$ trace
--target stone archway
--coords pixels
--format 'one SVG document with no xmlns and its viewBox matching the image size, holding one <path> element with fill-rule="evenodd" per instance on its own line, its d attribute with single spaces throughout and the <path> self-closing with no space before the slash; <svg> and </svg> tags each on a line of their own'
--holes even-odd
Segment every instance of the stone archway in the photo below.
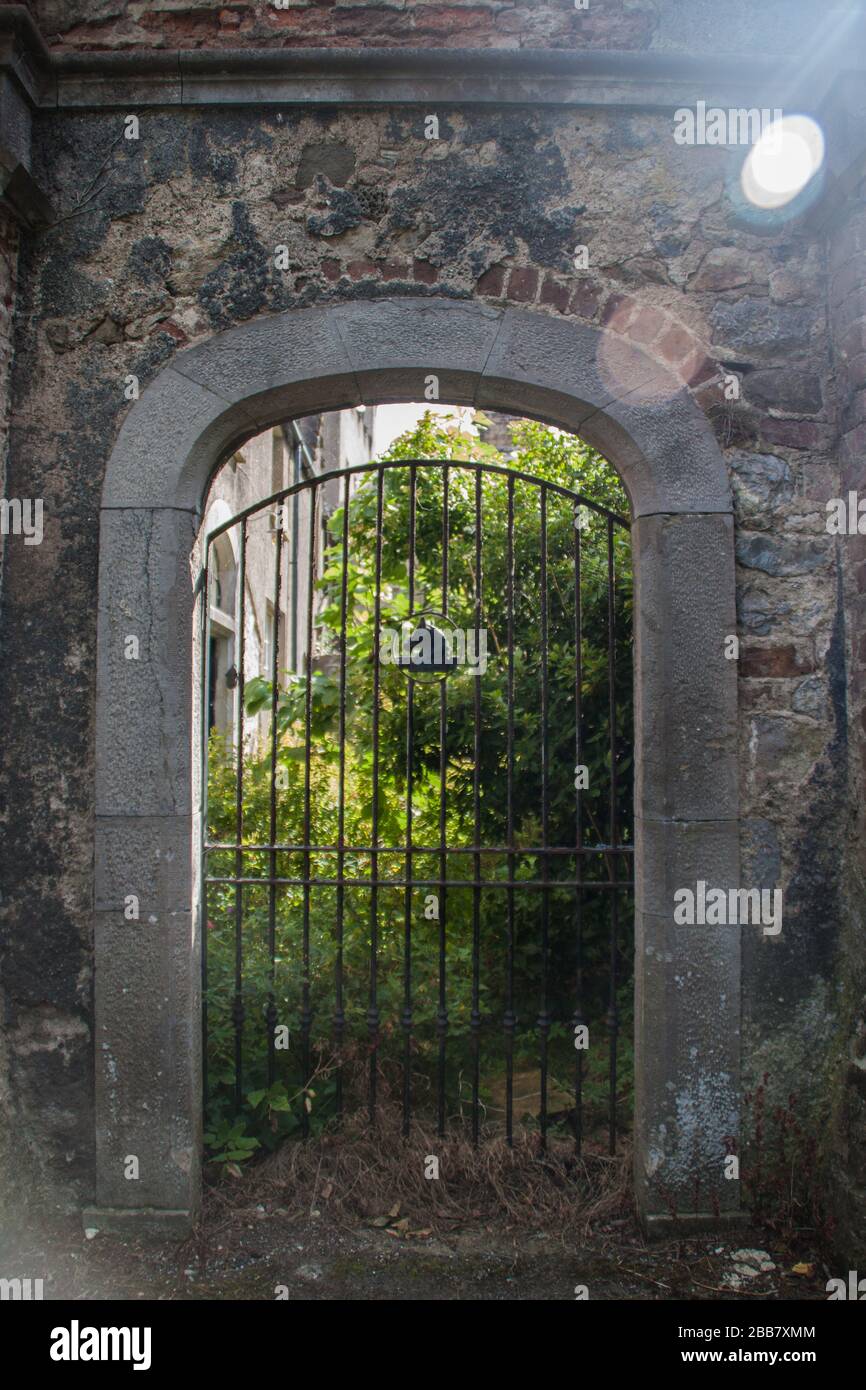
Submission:
<svg viewBox="0 0 866 1390">
<path fill-rule="evenodd" d="M 426 297 L 387 299 L 290 311 L 241 325 L 183 352 L 150 384 L 125 420 L 108 464 L 101 511 L 96 739 L 96 1206 L 85 1218 L 94 1225 L 150 1219 L 187 1224 L 197 1208 L 200 1178 L 200 1029 L 196 790 L 192 735 L 198 691 L 191 660 L 197 599 L 190 559 L 207 484 L 216 466 L 244 439 L 281 419 L 359 404 L 423 399 L 426 379 L 435 374 L 441 400 L 534 416 L 579 433 L 617 466 L 632 503 L 635 572 L 636 1050 L 635 1180 L 640 1210 L 648 1227 L 664 1225 L 677 1202 L 688 1202 L 682 1221 L 737 1214 L 738 1184 L 724 1179 L 725 1139 L 738 1128 L 740 1027 L 740 940 L 737 928 L 674 925 L 673 893 L 703 878 L 722 888 L 738 886 L 736 663 L 724 658 L 724 637 L 736 630 L 732 506 L 725 464 L 711 430 L 683 384 L 638 349 L 617 338 L 612 361 L 609 334 L 538 312 Z M 138 1181 L 123 1176 L 126 1156 L 139 1158 Z M 140 659 L 127 659 L 125 638 L 139 637 Z M 123 916 L 130 895 L 137 900 L 138 923 Z"/>
</svg>

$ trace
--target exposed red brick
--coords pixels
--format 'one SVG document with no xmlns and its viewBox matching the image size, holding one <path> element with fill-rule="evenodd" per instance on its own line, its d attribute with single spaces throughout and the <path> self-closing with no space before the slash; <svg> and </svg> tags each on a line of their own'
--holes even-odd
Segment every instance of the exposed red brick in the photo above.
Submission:
<svg viewBox="0 0 866 1390">
<path fill-rule="evenodd" d="M 706 355 L 703 349 L 699 346 L 695 346 L 692 352 L 680 366 L 679 373 L 692 389 L 712 380 L 719 375 L 718 364 Z M 720 390 L 724 399 L 724 384 L 720 383 Z"/>
<path fill-rule="evenodd" d="M 748 648 L 741 652 L 739 664 L 739 671 L 742 676 L 749 678 L 788 678 L 812 672 L 816 667 L 811 659 L 799 656 L 793 643 L 779 646 L 760 648 Z"/>
<path fill-rule="evenodd" d="M 608 299 L 605 305 L 602 317 L 603 325 L 611 327 L 615 332 L 623 333 L 634 316 L 638 308 L 637 302 L 629 296 L 615 294 Z"/>
<path fill-rule="evenodd" d="M 587 281 L 580 281 L 572 296 L 568 311 L 585 319 L 592 319 L 596 317 L 601 300 L 602 292 L 598 287 Z"/>
<path fill-rule="evenodd" d="M 405 280 L 409 280 L 409 270 L 408 263 L 404 262 L 400 262 L 389 261 L 381 264 L 380 269 L 381 278 L 384 280 L 392 280 L 396 279 Z"/>
<path fill-rule="evenodd" d="M 568 308 L 571 293 L 569 285 L 557 280 L 551 276 L 547 276 L 542 286 L 539 303 L 553 306 L 561 313 L 565 313 Z"/>
<path fill-rule="evenodd" d="M 437 281 L 439 272 L 437 267 L 428 261 L 419 259 L 415 259 L 413 263 L 413 276 L 416 281 L 426 284 L 431 285 Z"/>
<path fill-rule="evenodd" d="M 673 322 L 670 327 L 664 332 L 656 345 L 656 352 L 666 361 L 673 365 L 677 365 L 685 359 L 695 348 L 695 341 L 691 333 L 683 325 Z"/>
<path fill-rule="evenodd" d="M 625 331 L 627 337 L 638 344 L 647 345 L 653 342 L 668 322 L 667 316 L 652 307 L 644 306 L 639 308 L 636 314 L 631 318 Z"/>
<path fill-rule="evenodd" d="M 327 258 L 322 261 L 321 266 L 322 272 L 326 280 L 333 282 L 339 279 L 341 274 L 341 270 L 340 263 L 336 260 L 331 258 Z"/>
<path fill-rule="evenodd" d="M 506 267 L 502 265 L 495 265 L 486 271 L 477 282 L 476 288 L 480 294 L 498 297 L 502 295 L 506 273 Z"/>
<path fill-rule="evenodd" d="M 348 262 L 347 269 L 350 279 L 357 280 L 377 275 L 378 271 L 376 264 L 367 259 L 358 259 Z"/>
<path fill-rule="evenodd" d="M 508 297 L 517 302 L 531 302 L 535 300 L 538 284 L 538 272 L 531 267 L 513 269 L 510 274 L 508 284 Z"/>
<path fill-rule="evenodd" d="M 468 47 L 468 40 L 485 34 L 489 34 L 493 27 L 494 16 L 489 9 L 480 7 L 474 8 L 466 7 L 429 5 L 416 9 L 415 22 L 416 31 L 437 35 L 442 34 L 449 36 L 459 34 L 463 45 Z"/>
<path fill-rule="evenodd" d="M 206 0 L 189 0 L 178 10 L 147 9 L 133 20 L 122 6 L 103 7 L 115 11 L 108 19 L 82 23 L 75 21 L 83 6 L 52 4 L 48 40 L 67 49 L 126 49 L 139 47 L 144 33 L 151 48 L 229 48 L 242 32 L 248 47 L 354 47 L 358 48 L 461 47 L 637 50 L 649 48 L 658 20 L 654 8 L 642 7 L 638 14 L 626 0 L 606 0 L 602 7 L 593 0 L 588 11 L 576 11 L 570 0 L 533 0 L 505 6 L 484 0 L 463 4 L 456 0 L 410 0 L 402 10 L 377 0 L 343 6 L 327 0 L 308 5 L 292 4 L 286 9 L 275 9 L 269 0 L 249 0 L 244 4 L 208 4 Z"/>
<path fill-rule="evenodd" d="M 183 345 L 189 341 L 187 335 L 182 328 L 171 320 L 164 320 L 158 325 L 159 329 L 168 333 L 180 344 Z"/>
</svg>

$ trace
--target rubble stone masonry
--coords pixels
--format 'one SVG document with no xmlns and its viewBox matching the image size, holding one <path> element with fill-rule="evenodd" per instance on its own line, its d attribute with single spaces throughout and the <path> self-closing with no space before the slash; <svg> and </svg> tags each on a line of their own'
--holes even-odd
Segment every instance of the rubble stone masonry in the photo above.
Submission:
<svg viewBox="0 0 866 1390">
<path fill-rule="evenodd" d="M 864 778 L 866 771 L 866 539 L 827 533 L 825 501 L 866 485 L 866 201 L 859 185 L 831 212 L 760 225 L 743 217 L 729 194 L 743 151 L 675 144 L 671 110 L 629 106 L 473 105 L 438 106 L 439 139 L 427 139 L 422 106 L 138 105 L 140 139 L 124 139 L 125 110 L 42 106 L 34 113 L 31 174 L 54 208 L 51 224 L 20 231 L 10 212 L 0 218 L 0 398 L 8 375 L 10 318 L 16 310 L 11 410 L 0 399 L 0 457 L 9 438 L 8 495 L 45 498 L 45 543 L 29 550 L 8 538 L 3 586 L 0 703 L 4 717 L 3 893 L 5 1073 L 0 1070 L 0 1104 L 26 1157 L 27 1175 L 67 1202 L 89 1199 L 92 1182 L 91 916 L 93 901 L 93 752 L 98 514 L 105 463 L 128 410 L 123 381 L 133 373 L 144 388 L 179 351 L 231 326 L 292 307 L 411 295 L 514 306 L 589 323 L 638 346 L 679 375 L 709 419 L 728 464 L 735 502 L 739 663 L 742 883 L 785 892 L 785 930 L 779 941 L 744 932 L 744 1039 L 747 1085 L 768 1072 L 772 1094 L 783 1102 L 794 1091 L 802 1122 L 830 1135 L 824 1155 L 851 1250 L 866 1228 L 866 1027 L 864 1019 Z M 674 55 L 795 50 L 810 37 L 806 5 L 731 6 L 726 28 L 713 5 L 613 0 L 579 11 L 570 3 L 320 3 L 208 5 L 167 0 L 36 0 L 28 8 L 52 54 L 213 48 L 541 48 Z M 574 270 L 576 245 L 589 248 L 589 269 Z M 289 270 L 275 268 L 276 247 L 288 247 Z M 740 399 L 724 390 L 733 375 Z"/>
</svg>

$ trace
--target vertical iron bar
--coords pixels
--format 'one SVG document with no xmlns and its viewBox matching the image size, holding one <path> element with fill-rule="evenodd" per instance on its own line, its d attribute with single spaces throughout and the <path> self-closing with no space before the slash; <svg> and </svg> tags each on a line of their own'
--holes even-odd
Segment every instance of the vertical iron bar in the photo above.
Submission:
<svg viewBox="0 0 866 1390">
<path fill-rule="evenodd" d="M 575 842 L 577 851 L 582 850 L 583 836 L 581 791 L 577 785 L 577 770 L 582 764 L 582 603 L 581 580 L 581 546 L 579 525 L 574 525 L 574 632 L 575 666 Z M 575 890 L 575 964 L 576 968 L 574 1030 L 585 1026 L 583 990 L 583 893 L 579 885 Z M 582 1148 L 582 1096 L 584 1063 L 583 1050 L 575 1049 L 575 1119 L 574 1123 L 575 1151 L 579 1156 Z M 576 879 L 583 879 L 583 857 L 579 852 L 576 857 Z"/>
<path fill-rule="evenodd" d="M 241 522 L 241 531 L 237 577 L 238 593 L 236 597 L 237 629 L 237 679 L 236 713 L 237 739 L 235 806 L 235 876 L 240 880 L 243 870 L 242 836 L 243 832 L 244 716 L 245 656 L 245 580 L 247 523 L 245 519 Z M 245 1014 L 243 1002 L 243 949 L 242 936 L 243 914 L 243 886 L 238 882 L 235 887 L 235 969 L 233 1013 L 235 1065 L 235 1114 L 240 1113 L 242 1102 L 242 1037 Z"/>
<path fill-rule="evenodd" d="M 447 832 L 446 811 L 447 747 L 447 680 L 443 678 L 439 683 L 440 697 L 439 837 L 440 841 L 439 936 L 437 1031 L 438 1037 L 438 1119 L 437 1132 L 441 1138 L 445 1133 L 445 1094 L 446 1050 L 448 1023 L 446 988 L 446 944 L 447 864 L 446 841 Z M 448 616 L 449 567 L 448 562 L 449 528 L 449 469 L 446 463 L 443 468 L 442 554 L 441 589 L 441 612 L 444 617 Z"/>
<path fill-rule="evenodd" d="M 609 871 L 612 882 L 617 879 L 618 818 L 617 737 L 615 682 L 616 673 L 615 656 L 615 617 L 613 519 L 609 516 L 607 525 L 608 613 L 608 664 L 610 763 L 610 842 Z M 618 1012 L 617 1005 L 618 893 L 614 887 L 611 891 L 610 988 L 608 1022 L 610 1040 L 609 1151 L 612 1155 L 616 1152 L 616 1109 Z"/>
<path fill-rule="evenodd" d="M 508 477 L 507 547 L 507 568 L 506 591 L 508 659 L 507 674 L 507 840 L 508 850 L 507 929 L 507 992 L 504 1022 L 506 1050 L 506 1136 L 509 1147 L 513 1145 L 513 1103 L 515 1015 L 514 1007 L 515 909 L 515 901 L 513 884 L 515 863 L 514 848 L 514 477 Z"/>
<path fill-rule="evenodd" d="M 292 570 L 291 582 L 292 590 L 291 627 L 291 669 L 294 674 L 298 672 L 298 610 L 297 597 L 299 590 L 299 542 L 300 528 L 299 493 L 295 490 L 292 500 L 292 516 L 291 531 L 292 537 L 290 559 Z M 297 486 L 301 480 L 301 466 L 302 452 L 300 443 L 296 443 L 294 453 L 293 485 Z"/>
<path fill-rule="evenodd" d="M 310 936 L 311 856 L 310 851 L 311 829 L 311 727 L 312 705 L 313 629 L 316 550 L 316 519 L 319 483 L 315 481 L 308 490 L 309 502 L 309 520 L 307 580 L 307 617 L 305 663 L 306 669 L 305 700 L 305 755 L 303 855 L 304 865 L 302 967 L 302 1002 L 301 1021 L 303 1086 L 308 1087 L 310 1079 L 310 1035 L 312 1019 L 310 1008 Z M 310 1129 L 305 1094 L 302 1105 L 302 1137 L 307 1138 Z"/>
<path fill-rule="evenodd" d="M 207 960 L 208 900 L 207 874 L 208 856 L 204 847 L 208 840 L 209 723 L 210 657 L 210 546 L 205 538 L 204 547 L 203 590 L 201 596 L 202 610 L 200 618 L 201 664 L 201 704 L 200 708 L 201 730 L 200 862 L 200 933 L 202 1012 L 202 1087 L 203 1109 L 207 1107 L 208 1091 L 208 972 Z"/>
<path fill-rule="evenodd" d="M 411 1116 L 411 1052 L 412 1030 L 411 954 L 412 878 L 413 864 L 412 839 L 413 794 L 414 706 L 414 682 L 410 676 L 407 686 L 406 747 L 406 832 L 404 912 L 404 1003 L 401 1021 L 404 1033 L 403 1096 L 403 1133 L 408 1136 Z M 409 554 L 408 561 L 408 603 L 410 616 L 414 613 L 415 597 L 417 470 L 415 464 L 410 464 Z"/>
<path fill-rule="evenodd" d="M 473 857 L 475 886 L 473 892 L 472 991 L 470 1026 L 472 1042 L 472 1142 L 477 1145 L 479 1138 L 480 1099 L 480 931 L 481 889 L 479 885 L 481 874 L 481 855 L 476 851 L 480 843 L 481 825 L 480 780 L 481 746 L 481 676 L 476 670 L 474 685 L 473 792 L 475 853 Z M 476 467 L 475 476 L 475 565 L 474 606 L 475 652 L 479 652 L 482 605 L 482 470 Z"/>
<path fill-rule="evenodd" d="M 377 506 L 376 513 L 373 672 L 372 747 L 373 762 L 372 775 L 371 875 L 370 966 L 370 988 L 367 1018 L 370 1058 L 369 1093 L 369 1116 L 371 1124 L 375 1123 L 377 1091 L 377 1059 L 380 1015 L 377 996 L 378 976 L 378 890 L 379 786 L 380 650 L 382 560 L 383 500 L 384 469 L 380 467 L 377 471 Z"/>
<path fill-rule="evenodd" d="M 345 759 L 347 660 L 346 647 L 348 586 L 348 547 L 350 488 L 350 475 L 346 474 L 344 482 L 343 513 L 341 595 L 339 721 L 338 819 L 337 836 L 336 943 L 334 1032 L 338 1061 L 336 1084 L 336 1109 L 338 1121 L 342 1119 L 343 1107 L 343 1064 L 341 1055 L 345 1024 L 343 1001 L 344 873 L 345 857 Z"/>
<path fill-rule="evenodd" d="M 279 687 L 279 646 L 280 606 L 282 582 L 282 559 L 283 531 L 281 523 L 277 528 L 275 541 L 276 545 L 273 612 L 274 620 L 271 678 L 272 684 L 270 742 L 270 805 L 269 809 L 270 877 L 274 881 L 277 871 L 277 854 L 275 848 L 277 833 L 277 806 L 276 787 L 277 765 L 277 730 Z M 267 1065 L 268 1087 L 274 1085 L 276 1075 L 275 1032 L 277 1017 L 275 998 L 276 918 L 276 884 L 272 880 L 269 890 L 268 922 L 269 990 L 266 1012 L 267 1038 Z M 278 505 L 277 515 L 281 521 L 282 507 Z"/>
<path fill-rule="evenodd" d="M 541 628 L 541 750 L 542 812 L 542 849 L 547 850 L 549 841 L 549 768 L 548 723 L 549 711 L 548 688 L 548 566 L 547 543 L 547 487 L 542 483 L 540 492 Z M 540 1043 L 540 1124 L 542 1149 L 546 1149 L 547 1121 L 548 1053 L 548 1038 L 550 1026 L 548 993 L 549 975 L 549 857 L 545 852 L 542 856 L 542 924 L 541 993 L 538 1023 Z"/>
</svg>

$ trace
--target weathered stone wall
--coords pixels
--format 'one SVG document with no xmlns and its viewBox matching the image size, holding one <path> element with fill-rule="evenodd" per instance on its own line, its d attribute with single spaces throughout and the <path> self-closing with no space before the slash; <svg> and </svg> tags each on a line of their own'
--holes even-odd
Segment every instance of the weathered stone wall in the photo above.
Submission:
<svg viewBox="0 0 866 1390">
<path fill-rule="evenodd" d="M 833 1147 L 833 1172 L 837 1194 L 836 1211 L 843 1230 L 856 1236 L 849 1244 L 861 1260 L 866 1252 L 866 1051 L 866 791 L 866 535 L 858 534 L 838 538 L 839 560 L 848 621 L 845 637 L 849 678 L 849 820 L 852 851 L 846 863 L 842 903 L 846 915 L 838 970 L 842 984 L 841 1025 L 836 1039 L 839 1055 L 835 1093 L 835 1127 Z M 866 217 L 861 186 L 850 210 L 839 221 L 830 240 L 830 311 L 836 355 L 840 442 L 840 495 L 847 502 L 851 493 L 866 496 Z"/>
<path fill-rule="evenodd" d="M 731 0 L 723 7 L 701 0 L 592 0 L 580 11 L 571 0 L 362 0 L 287 0 L 283 9 L 268 0 L 216 3 L 211 0 L 31 0 L 29 7 L 50 46 L 77 50 L 222 47 L 329 47 L 538 48 L 636 50 L 659 49 L 712 53 L 742 51 L 744 33 L 753 52 L 791 53 L 815 31 L 814 7 L 801 0 L 764 0 L 758 11 L 748 0 Z"/>
<path fill-rule="evenodd" d="M 17 273 L 18 227 L 11 215 L 0 211 L 0 497 L 8 497 L 7 469 L 11 374 L 13 350 L 13 319 Z M 0 1040 L 0 1171 L 11 1171 L 13 1166 L 14 1142 L 12 1137 L 14 1108 L 12 1101 L 8 1051 L 5 1037 Z M 21 545 L 21 538 L 0 536 L 0 607 L 2 607 L 4 569 L 7 545 Z M 3 1034 L 3 997 L 0 993 L 0 1034 Z M 4 1196 L 0 1193 L 0 1213 L 5 1205 Z M 0 828 L 7 818 L 0 812 Z"/>
<path fill-rule="evenodd" d="M 8 447 L 11 371 L 13 352 L 13 321 L 15 298 L 19 236 L 18 225 L 9 213 L 0 211 L 0 496 L 7 496 L 5 485 Z M 2 576 L 5 545 L 0 540 L 0 601 L 2 601 Z"/>
<path fill-rule="evenodd" d="M 424 140 L 423 114 L 403 111 L 297 114 L 213 111 L 142 114 L 140 141 L 123 141 L 120 115 L 41 115 L 33 165 L 63 220 L 25 246 L 15 381 L 13 482 L 16 492 L 46 497 L 46 540 L 37 551 L 10 556 L 0 697 L 7 713 L 15 811 L 8 828 L 7 909 L 17 924 L 5 977 L 14 1076 L 37 1168 L 68 1176 L 85 1194 L 90 1178 L 90 935 L 97 512 L 104 464 L 126 410 L 124 379 L 133 372 L 144 386 L 180 346 L 254 316 L 297 305 L 409 292 L 527 305 L 601 324 L 648 349 L 690 380 L 727 453 L 737 497 L 741 663 L 744 882 L 786 886 L 785 932 L 780 942 L 747 934 L 747 1022 L 750 1072 L 770 1071 L 777 1086 L 820 1096 L 837 1001 L 833 974 L 840 927 L 840 851 L 846 824 L 845 674 L 835 546 L 824 530 L 823 497 L 838 493 L 829 402 L 825 253 L 802 229 L 757 237 L 734 225 L 723 194 L 731 157 L 719 149 L 678 147 L 666 115 L 468 110 L 443 113 L 439 141 Z M 727 363 L 742 380 L 742 401 L 726 402 L 717 378 Z M 571 255 L 577 242 L 590 247 L 590 271 L 575 273 Z M 289 246 L 290 271 L 274 267 L 276 246 Z M 82 190 L 100 189 L 82 208 Z"/>
<path fill-rule="evenodd" d="M 11 373 L 13 353 L 14 315 L 19 239 L 19 227 L 13 216 L 7 210 L 0 210 L 0 496 L 7 497 L 6 479 L 10 409 Z M 2 603 L 3 571 L 6 543 L 5 538 L 0 537 L 0 603 Z"/>
</svg>

